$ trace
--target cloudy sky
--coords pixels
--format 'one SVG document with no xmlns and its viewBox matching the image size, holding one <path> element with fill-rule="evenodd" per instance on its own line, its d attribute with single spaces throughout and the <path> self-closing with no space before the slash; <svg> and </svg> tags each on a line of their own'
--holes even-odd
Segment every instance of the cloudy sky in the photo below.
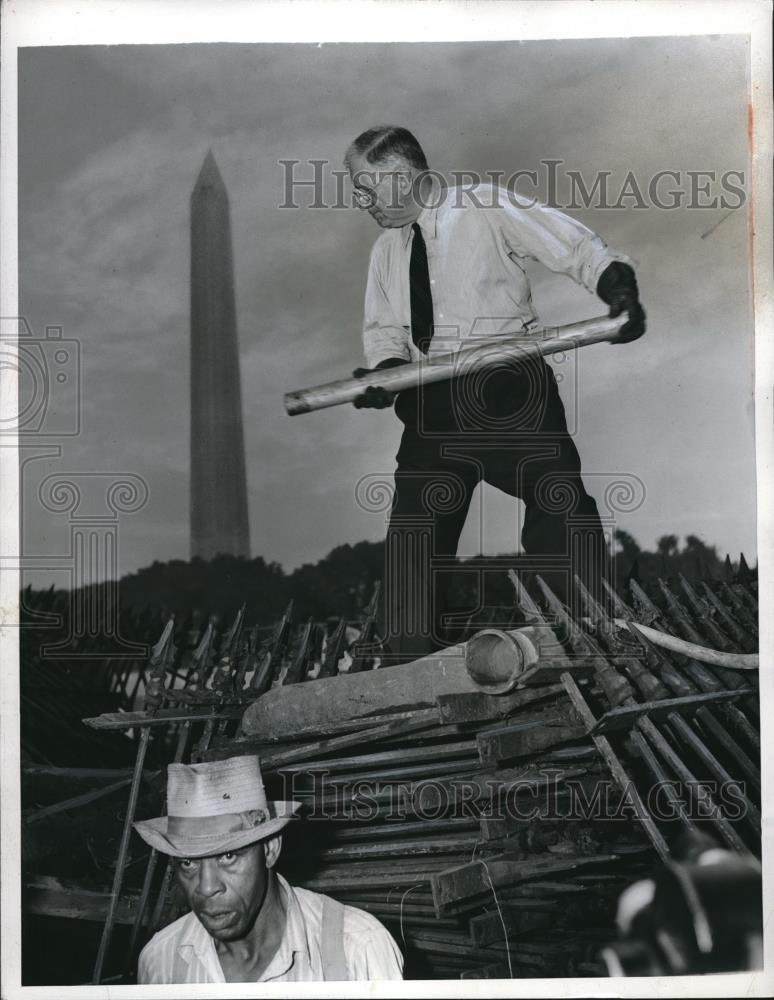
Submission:
<svg viewBox="0 0 774 1000">
<path fill-rule="evenodd" d="M 558 197 L 567 196 L 566 171 L 579 170 L 589 185 L 597 170 L 609 171 L 613 199 L 632 170 L 648 205 L 571 211 L 613 246 L 634 258 L 650 324 L 646 337 L 626 347 L 595 346 L 566 363 L 562 392 L 575 429 L 590 492 L 600 500 L 609 481 L 628 473 L 644 483 L 644 502 L 616 522 L 648 547 L 663 533 L 696 533 L 724 552 L 755 554 L 755 476 L 752 401 L 753 349 L 747 266 L 748 213 L 715 208 L 658 210 L 647 200 L 648 181 L 661 169 L 682 172 L 672 186 L 690 194 L 689 170 L 748 172 L 746 104 L 748 48 L 743 36 L 585 41 L 424 44 L 98 46 L 30 49 L 19 51 L 19 254 L 21 311 L 37 335 L 53 324 L 81 345 L 80 434 L 59 440 L 61 457 L 30 462 L 25 469 L 24 549 L 27 554 L 54 555 L 67 551 L 68 519 L 41 507 L 37 484 L 54 471 L 135 473 L 148 484 L 148 503 L 120 524 L 120 573 L 188 553 L 189 196 L 203 158 L 212 147 L 231 198 L 252 550 L 288 568 L 323 557 L 335 544 L 383 537 L 385 515 L 359 509 L 354 488 L 363 475 L 392 472 L 401 427 L 394 415 L 341 408 L 289 419 L 283 410 L 283 392 L 346 375 L 360 362 L 360 321 L 369 249 L 378 232 L 372 220 L 353 209 L 284 209 L 283 159 L 328 159 L 337 170 L 349 139 L 372 124 L 389 121 L 412 127 L 438 171 L 538 170 L 545 197 L 543 160 L 560 160 Z M 518 545 L 519 504 L 487 488 L 472 509 L 460 552 L 511 552 Z M 545 323 L 564 323 L 600 314 L 605 307 L 571 280 L 536 267 L 531 272 L 535 302 Z M 64 426 L 72 400 L 51 390 L 50 427 Z M 723 192 L 716 181 L 704 201 Z"/>
</svg>

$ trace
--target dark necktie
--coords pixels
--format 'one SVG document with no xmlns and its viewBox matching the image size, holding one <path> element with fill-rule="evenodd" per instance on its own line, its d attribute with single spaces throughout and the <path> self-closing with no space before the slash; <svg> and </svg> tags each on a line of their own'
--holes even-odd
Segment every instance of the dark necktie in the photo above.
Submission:
<svg viewBox="0 0 774 1000">
<path fill-rule="evenodd" d="M 412 226 L 413 237 L 410 261 L 410 299 L 412 340 L 422 353 L 427 354 L 430 342 L 433 335 L 433 306 L 430 285 L 426 245 L 419 225 L 415 222 Z"/>
</svg>

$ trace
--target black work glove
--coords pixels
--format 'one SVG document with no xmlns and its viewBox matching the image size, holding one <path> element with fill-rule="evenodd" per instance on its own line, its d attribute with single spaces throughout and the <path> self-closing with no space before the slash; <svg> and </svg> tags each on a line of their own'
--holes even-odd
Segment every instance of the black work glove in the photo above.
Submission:
<svg viewBox="0 0 774 1000">
<path fill-rule="evenodd" d="M 368 408 L 381 409 L 391 407 L 396 394 L 379 386 L 368 386 L 361 395 L 354 399 L 353 404 L 356 408 Z M 353 371 L 353 377 L 360 378 L 371 374 L 376 371 L 395 367 L 407 363 L 404 359 L 396 358 L 388 358 L 381 362 L 373 369 L 363 368 L 358 368 Z"/>
<path fill-rule="evenodd" d="M 630 265 L 619 261 L 614 261 L 602 272 L 597 285 L 597 295 L 610 306 L 609 317 L 615 318 L 625 311 L 630 318 L 620 331 L 616 342 L 625 343 L 635 340 L 642 336 L 646 329 L 646 314 L 640 303 L 637 283 L 634 271 Z"/>
</svg>

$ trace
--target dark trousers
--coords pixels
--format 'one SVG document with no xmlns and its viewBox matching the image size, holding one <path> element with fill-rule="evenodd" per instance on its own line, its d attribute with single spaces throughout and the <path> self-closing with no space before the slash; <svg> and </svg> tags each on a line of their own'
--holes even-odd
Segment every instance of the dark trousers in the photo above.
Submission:
<svg viewBox="0 0 774 1000">
<path fill-rule="evenodd" d="M 596 503 L 583 487 L 579 455 L 568 430 L 553 371 L 543 361 L 532 361 L 483 377 L 440 383 L 398 396 L 395 410 L 406 425 L 398 452 L 393 503 L 386 542 L 383 630 L 393 662 L 403 662 L 428 653 L 444 644 L 443 618 L 453 560 L 475 488 L 481 480 L 525 502 L 525 512 L 520 541 L 532 567 L 565 602 L 572 591 L 572 576 L 576 573 L 597 597 L 607 551 Z"/>
</svg>

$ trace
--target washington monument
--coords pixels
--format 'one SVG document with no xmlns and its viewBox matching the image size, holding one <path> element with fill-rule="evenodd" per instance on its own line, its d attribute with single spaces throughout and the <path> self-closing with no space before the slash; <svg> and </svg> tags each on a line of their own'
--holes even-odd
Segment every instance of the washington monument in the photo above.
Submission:
<svg viewBox="0 0 774 1000">
<path fill-rule="evenodd" d="M 191 197 L 191 556 L 209 560 L 220 553 L 250 558 L 250 548 L 232 249 L 228 195 L 211 150 L 206 156 Z"/>
</svg>

